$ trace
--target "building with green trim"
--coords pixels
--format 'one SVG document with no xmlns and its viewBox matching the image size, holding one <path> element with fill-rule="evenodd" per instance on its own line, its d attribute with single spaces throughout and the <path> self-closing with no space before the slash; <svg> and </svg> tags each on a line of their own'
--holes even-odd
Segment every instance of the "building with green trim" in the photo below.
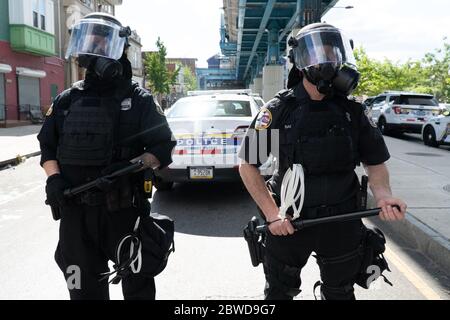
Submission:
<svg viewBox="0 0 450 320">
<path fill-rule="evenodd" d="M 28 123 L 39 120 L 43 111 L 48 108 L 58 93 L 64 89 L 64 61 L 58 57 L 55 32 L 59 27 L 58 11 L 60 0 L 0 0 L 0 126 L 9 126 Z"/>
</svg>

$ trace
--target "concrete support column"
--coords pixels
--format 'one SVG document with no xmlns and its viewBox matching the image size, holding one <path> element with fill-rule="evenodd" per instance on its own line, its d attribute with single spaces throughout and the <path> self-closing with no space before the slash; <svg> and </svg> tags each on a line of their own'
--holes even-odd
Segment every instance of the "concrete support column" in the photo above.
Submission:
<svg viewBox="0 0 450 320">
<path fill-rule="evenodd" d="M 262 96 L 265 101 L 268 101 L 274 98 L 277 93 L 284 88 L 284 66 L 278 65 L 268 65 L 264 67 L 263 72 L 262 84 L 263 84 Z"/>
<path fill-rule="evenodd" d="M 257 93 L 262 96 L 263 79 L 262 77 L 256 77 L 254 80 L 254 93 Z"/>
<path fill-rule="evenodd" d="M 277 64 L 279 63 L 280 55 L 279 31 L 279 27 L 274 27 L 269 29 L 268 36 L 268 57 L 267 64 L 272 65 Z"/>
</svg>

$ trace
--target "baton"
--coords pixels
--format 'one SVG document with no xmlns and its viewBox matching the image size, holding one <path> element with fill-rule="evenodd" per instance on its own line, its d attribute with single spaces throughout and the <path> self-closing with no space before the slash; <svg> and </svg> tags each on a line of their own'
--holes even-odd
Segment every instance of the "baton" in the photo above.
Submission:
<svg viewBox="0 0 450 320">
<path fill-rule="evenodd" d="M 363 218 L 374 217 L 379 215 L 382 210 L 381 208 L 374 209 L 363 211 L 346 214 L 330 217 L 316 219 L 304 220 L 298 220 L 291 222 L 296 231 L 299 231 L 311 227 L 324 224 L 338 222 L 344 222 L 358 220 Z M 256 227 L 256 232 L 261 233 L 266 233 L 268 230 L 268 224 Z M 397 206 L 394 206 L 399 210 L 401 209 Z"/>
<path fill-rule="evenodd" d="M 98 186 L 102 181 L 115 179 L 119 177 L 127 175 L 135 172 L 142 168 L 144 164 L 142 160 L 141 160 L 127 167 L 117 171 L 109 175 L 100 178 L 93 181 L 89 183 L 72 189 L 68 189 L 64 191 L 64 198 L 71 198 L 77 195 L 90 190 Z M 61 217 L 60 208 L 56 207 L 51 207 L 52 214 L 55 221 L 58 221 Z M 44 204 L 49 205 L 48 200 L 46 200 Z"/>
<path fill-rule="evenodd" d="M 63 195 L 67 198 L 70 198 L 82 193 L 90 190 L 98 186 L 99 183 L 105 180 L 113 180 L 119 177 L 125 176 L 134 172 L 142 168 L 144 164 L 142 160 L 141 160 L 129 166 L 108 175 L 97 179 L 91 182 L 81 186 L 71 189 L 65 190 Z"/>
</svg>

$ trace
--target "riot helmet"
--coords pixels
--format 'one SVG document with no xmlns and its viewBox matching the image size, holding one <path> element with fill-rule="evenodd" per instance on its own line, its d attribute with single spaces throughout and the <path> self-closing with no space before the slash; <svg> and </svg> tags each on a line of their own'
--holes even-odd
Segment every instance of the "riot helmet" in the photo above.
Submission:
<svg viewBox="0 0 450 320">
<path fill-rule="evenodd" d="M 301 29 L 295 37 L 289 39 L 289 44 L 292 48 L 292 57 L 295 67 L 302 72 L 309 82 L 317 86 L 319 92 L 325 94 L 329 94 L 337 91 L 348 96 L 356 87 L 358 83 L 360 75 L 357 71 L 356 63 L 351 42 L 346 37 L 340 30 L 331 25 L 323 23 L 314 23 Z"/>
<path fill-rule="evenodd" d="M 71 35 L 66 55 L 66 59 L 73 57 L 78 58 L 78 62 L 81 67 L 88 68 L 92 68 L 101 79 L 110 80 L 122 74 L 122 66 L 118 60 L 123 56 L 124 51 L 128 46 L 128 38 L 131 34 L 131 29 L 128 27 L 123 27 L 121 23 L 113 16 L 103 13 L 93 13 L 86 16 L 73 26 L 71 30 Z"/>
</svg>

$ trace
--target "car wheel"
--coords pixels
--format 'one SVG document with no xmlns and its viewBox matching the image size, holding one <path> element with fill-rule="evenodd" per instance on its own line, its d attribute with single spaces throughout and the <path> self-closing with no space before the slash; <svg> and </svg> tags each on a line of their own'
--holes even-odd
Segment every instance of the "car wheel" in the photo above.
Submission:
<svg viewBox="0 0 450 320">
<path fill-rule="evenodd" d="M 439 147 L 439 143 L 436 140 L 436 134 L 434 128 L 430 126 L 428 126 L 424 129 L 423 138 L 424 144 L 431 147 L 435 147 L 435 148 Z"/>
<path fill-rule="evenodd" d="M 162 179 L 158 178 L 156 178 L 154 182 L 154 185 L 158 191 L 169 191 L 173 188 L 174 182 L 163 181 Z"/>
<path fill-rule="evenodd" d="M 392 131 L 388 129 L 388 124 L 387 126 L 386 119 L 383 117 L 381 117 L 378 122 L 378 126 L 380 130 L 383 135 L 390 135 Z"/>
</svg>

